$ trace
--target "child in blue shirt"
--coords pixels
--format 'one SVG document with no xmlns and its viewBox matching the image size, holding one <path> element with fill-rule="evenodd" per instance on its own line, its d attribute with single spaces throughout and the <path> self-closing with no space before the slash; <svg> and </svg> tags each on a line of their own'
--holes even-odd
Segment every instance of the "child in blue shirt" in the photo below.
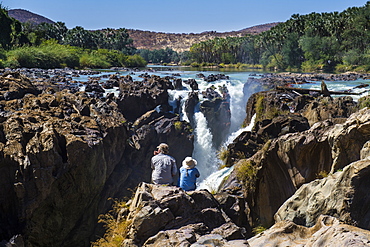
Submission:
<svg viewBox="0 0 370 247">
<path fill-rule="evenodd" d="M 196 180 L 200 175 L 198 169 L 194 167 L 197 165 L 197 161 L 194 159 L 190 157 L 186 157 L 182 163 L 182 165 L 180 168 L 179 185 L 183 190 L 188 191 L 195 190 L 196 188 Z"/>
</svg>

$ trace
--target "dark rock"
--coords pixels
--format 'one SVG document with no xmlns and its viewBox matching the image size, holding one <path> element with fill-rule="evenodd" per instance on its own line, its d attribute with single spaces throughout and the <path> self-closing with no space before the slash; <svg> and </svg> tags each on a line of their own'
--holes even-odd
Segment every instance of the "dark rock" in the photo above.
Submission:
<svg viewBox="0 0 370 247">
<path fill-rule="evenodd" d="M 153 76 L 149 81 L 145 83 L 141 82 L 120 82 L 120 89 L 121 93 L 120 97 L 118 101 L 118 106 L 123 114 L 127 119 L 131 121 L 135 121 L 139 117 L 148 111 L 152 110 L 159 105 L 166 106 L 169 110 L 168 98 L 168 94 L 167 89 L 174 89 L 170 81 L 161 79 L 162 78 Z"/>
<path fill-rule="evenodd" d="M 224 224 L 219 227 L 212 230 L 211 234 L 216 234 L 221 235 L 224 239 L 229 240 L 244 239 L 245 237 L 245 229 L 243 228 L 241 228 L 234 224 L 234 223 L 229 222 Z"/>
<path fill-rule="evenodd" d="M 95 84 L 87 84 L 85 90 L 87 92 L 94 92 L 103 93 L 105 92 L 104 88 L 97 83 L 93 83 Z"/>
<path fill-rule="evenodd" d="M 301 132 L 309 129 L 310 127 L 306 118 L 298 115 L 289 114 L 291 115 L 281 115 L 276 117 L 272 119 L 266 119 L 255 124 L 254 130 L 258 135 L 262 137 L 275 138 L 282 135 L 289 133 Z"/>
<path fill-rule="evenodd" d="M 185 102 L 185 111 L 187 116 L 190 121 L 191 125 L 194 126 L 194 118 L 193 120 L 196 105 L 199 103 L 198 93 L 196 92 L 191 92 L 188 94 L 188 98 Z"/>
<path fill-rule="evenodd" d="M 227 91 L 225 96 L 222 96 L 219 94 L 211 87 L 206 90 L 203 94 L 208 100 L 203 101 L 200 106 L 200 110 L 204 115 L 207 120 L 208 125 L 210 129 L 213 134 L 213 142 L 215 147 L 219 147 L 223 141 L 229 133 L 231 115 L 230 110 L 230 106 L 227 95 Z"/>
<path fill-rule="evenodd" d="M 230 195 L 229 193 L 219 193 L 215 195 L 215 196 L 224 211 L 232 221 L 234 223 L 238 226 L 248 230 L 248 232 L 251 232 L 251 229 L 250 222 L 247 220 L 250 219 L 249 210 L 247 203 L 243 197 L 241 196 Z"/>
<path fill-rule="evenodd" d="M 183 79 L 177 78 L 179 79 L 175 79 L 174 82 L 174 89 L 178 90 L 182 90 L 183 89 L 182 80 Z"/>
<path fill-rule="evenodd" d="M 192 91 L 199 90 L 198 84 L 195 79 L 190 79 L 183 81 L 188 84 L 189 84 L 190 88 L 191 86 Z"/>
<path fill-rule="evenodd" d="M 144 183 L 140 185 L 130 206 L 130 211 L 126 220 L 134 222 L 129 228 L 129 233 L 124 245 L 128 246 L 133 243 L 137 245 L 142 245 L 145 241 L 145 245 L 154 246 L 170 242 L 174 245 L 182 244 L 188 246 L 198 240 L 200 236 L 209 233 L 213 228 L 217 232 L 223 231 L 225 238 L 233 239 L 238 236 L 242 236 L 243 230 L 229 222 L 230 221 L 220 208 L 217 202 L 208 191 L 198 191 L 190 192 L 190 196 L 180 189 L 172 186 L 153 185 Z M 150 200 L 144 202 L 142 193 L 146 194 L 150 192 L 151 196 L 144 197 Z"/>
<path fill-rule="evenodd" d="M 0 102 L 0 157 L 1 162 L 0 191 L 0 239 L 8 242 L 12 236 L 21 235 L 26 246 L 86 246 L 103 232 L 102 226 L 96 224 L 99 215 L 107 212 L 113 203 L 107 197 L 124 198 L 131 195 L 129 188 L 134 188 L 142 181 L 150 181 L 151 171 L 148 164 L 155 148 L 160 142 L 167 142 L 170 146 L 170 152 L 179 162 L 187 156 L 191 155 L 193 148 L 193 137 L 188 124 L 180 121 L 178 116 L 168 113 L 158 113 L 147 118 L 143 117 L 137 126 L 129 129 L 114 96 L 108 96 L 104 99 L 94 98 L 85 92 L 73 93 L 45 83 L 42 93 L 33 94 L 27 93 L 19 99 Z M 18 84 L 24 82 L 27 86 L 29 79 L 9 77 L 0 79 L 4 86 L 6 81 L 14 81 Z M 173 208 L 175 213 L 180 214 L 182 208 L 175 209 L 174 201 L 167 201 L 168 206 Z M 167 218 L 172 222 L 170 215 L 160 214 L 159 219 Z M 183 144 L 181 149 L 171 149 L 179 143 Z M 136 88 L 135 83 L 131 83 L 130 88 Z M 165 88 L 166 84 L 161 84 L 160 88 Z"/>
</svg>

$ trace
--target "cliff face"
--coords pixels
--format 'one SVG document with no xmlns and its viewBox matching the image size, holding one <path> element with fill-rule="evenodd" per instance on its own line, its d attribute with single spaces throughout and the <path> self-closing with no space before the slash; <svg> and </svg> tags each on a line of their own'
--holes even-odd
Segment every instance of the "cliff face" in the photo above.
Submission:
<svg viewBox="0 0 370 247">
<path fill-rule="evenodd" d="M 0 129 L 0 187 L 3 188 L 0 193 L 0 240 L 7 240 L 16 235 L 28 246 L 87 246 L 101 230 L 97 223 L 98 215 L 110 209 L 112 203 L 108 198 L 123 198 L 133 193 L 128 189 L 136 187 L 141 181 L 150 182 L 150 159 L 156 146 L 161 142 L 166 142 L 174 148 L 178 143 L 184 144 L 182 149 L 173 149 L 171 153 L 179 162 L 192 153 L 193 139 L 188 125 L 179 121 L 178 115 L 162 112 L 141 119 L 133 129 L 124 115 L 128 112 L 119 105 L 124 99 L 124 91 L 121 100 L 115 99 L 112 95 L 106 98 L 94 98 L 83 92 L 72 93 L 67 90 L 59 91 L 58 86 L 45 84 L 38 86 L 36 82 L 17 74 L 5 74 L 0 78 L 2 89 L 0 99 L 1 118 Z M 150 87 L 160 94 L 167 89 L 154 80 Z M 131 101 L 135 106 L 145 101 L 145 97 L 138 97 Z M 158 102 L 147 104 L 141 110 L 152 110 Z M 180 122 L 182 126 L 175 128 L 175 122 Z M 135 83 L 125 82 L 133 87 Z"/>
<path fill-rule="evenodd" d="M 282 90 L 276 90 L 257 93 L 251 96 L 247 105 L 247 116 L 251 116 L 256 113 L 259 120 L 252 131 L 243 133 L 228 147 L 230 163 L 235 165 L 234 171 L 225 183 L 224 190 L 230 191 L 237 181 L 243 184 L 243 192 L 251 212 L 252 221 L 254 225 L 270 226 L 274 223 L 273 216 L 280 206 L 304 184 L 342 169 L 352 163 L 361 159 L 360 153 L 369 138 L 368 123 L 369 110 L 365 109 L 355 113 L 358 107 L 351 97 L 343 97 L 335 98 L 318 96 L 300 95 Z M 315 219 L 310 220 L 310 226 L 314 225 L 319 214 L 329 214 L 338 218 L 337 209 L 318 209 Z M 295 203 L 301 205 L 303 198 L 309 194 L 317 194 L 318 189 L 309 193 L 306 189 Z M 297 207 L 292 206 L 293 198 L 287 205 L 291 206 L 290 210 L 295 211 Z M 317 205 L 323 205 L 327 203 L 319 201 Z M 241 158 L 240 153 L 244 155 L 245 159 Z M 245 176 L 243 172 L 251 174 Z M 297 212 L 296 219 L 300 217 Z M 298 220 L 293 222 L 301 224 Z M 349 194 L 342 191 L 341 194 Z"/>
<path fill-rule="evenodd" d="M 270 23 L 252 27 L 237 31 L 225 32 L 222 33 L 213 31 L 198 33 L 169 33 L 146 31 L 129 29 L 127 30 L 130 36 L 133 40 L 134 46 L 138 49 L 147 49 L 151 50 L 160 49 L 164 49 L 169 48 L 177 52 L 181 52 L 188 51 L 193 44 L 197 43 L 211 39 L 217 38 L 236 37 L 241 37 L 250 34 L 255 35 L 268 30 L 273 27 L 279 23 Z"/>
</svg>

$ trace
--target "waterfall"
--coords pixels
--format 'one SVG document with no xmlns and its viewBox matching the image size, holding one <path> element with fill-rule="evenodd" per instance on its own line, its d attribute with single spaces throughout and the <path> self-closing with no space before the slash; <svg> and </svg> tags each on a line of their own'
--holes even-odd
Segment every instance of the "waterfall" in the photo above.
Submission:
<svg viewBox="0 0 370 247">
<path fill-rule="evenodd" d="M 207 125 L 207 121 L 204 115 L 199 110 L 194 116 L 196 125 L 195 130 L 195 142 L 193 156 L 198 162 L 197 168 L 200 172 L 203 179 L 208 176 L 212 174 L 213 172 L 218 170 L 219 165 L 217 157 L 217 152 L 213 145 L 212 141 L 213 137 L 211 132 Z"/>
<path fill-rule="evenodd" d="M 215 192 L 219 190 L 218 189 L 224 178 L 230 174 L 233 170 L 233 167 L 226 167 L 219 170 L 215 170 L 215 172 L 210 175 L 203 180 L 198 184 L 197 189 L 206 189 L 211 192 Z M 229 136 L 227 140 L 222 146 L 226 148 L 228 144 L 229 144 L 238 136 L 243 132 L 245 131 L 249 131 L 253 128 L 255 121 L 256 115 L 255 113 L 251 120 L 251 123 L 246 127 L 238 130 L 234 132 Z M 221 164 L 221 161 L 216 162 Z"/>
<path fill-rule="evenodd" d="M 203 114 L 196 108 L 194 116 L 194 150 L 192 156 L 198 163 L 197 167 L 201 175 L 198 181 L 198 189 L 207 189 L 211 192 L 217 191 L 220 184 L 225 176 L 229 175 L 233 169 L 232 167 L 228 168 L 219 169 L 222 162 L 217 156 L 217 151 L 212 142 L 213 137 L 208 125 L 207 120 Z M 253 118 L 250 126 L 242 129 L 240 127 L 246 116 L 245 109 L 247 99 L 243 91 L 244 84 L 241 79 L 229 80 L 221 80 L 209 83 L 201 79 L 197 79 L 200 92 L 205 90 L 213 84 L 217 90 L 221 86 L 225 85 L 227 87 L 230 97 L 231 124 L 228 139 L 221 146 L 225 147 L 230 143 L 243 131 L 250 130 L 253 123 Z M 173 109 L 180 107 L 179 112 L 181 120 L 189 122 L 184 108 L 185 102 L 191 89 L 186 86 L 183 90 L 169 90 L 169 94 L 170 98 L 169 103 L 175 108 Z M 199 94 L 199 99 L 201 103 L 204 100 L 201 94 Z M 180 98 L 180 105 L 178 101 Z"/>
<path fill-rule="evenodd" d="M 247 103 L 244 94 L 243 90 L 244 84 L 239 81 L 232 81 L 231 83 L 227 85 L 228 90 L 230 95 L 230 102 L 231 120 L 230 133 L 232 133 L 238 130 L 239 129 L 241 124 L 244 120 L 246 116 L 245 108 Z"/>
</svg>

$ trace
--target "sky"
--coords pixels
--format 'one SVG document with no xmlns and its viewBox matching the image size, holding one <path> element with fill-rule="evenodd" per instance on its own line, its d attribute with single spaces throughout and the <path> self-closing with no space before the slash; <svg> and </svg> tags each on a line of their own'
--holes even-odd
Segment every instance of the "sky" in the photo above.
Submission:
<svg viewBox="0 0 370 247">
<path fill-rule="evenodd" d="M 294 14 L 302 15 L 311 13 L 332 12 L 336 11 L 341 12 L 350 7 L 361 7 L 366 4 L 367 0 L 259 0 L 145 0 L 0 0 L 1 5 L 9 9 L 24 9 L 56 21 L 64 22 L 69 29 L 79 25 L 88 30 L 95 30 L 105 28 L 121 28 L 170 33 L 200 33 L 206 31 L 215 31 L 220 32 L 235 31 L 262 24 L 287 21 Z"/>
</svg>

